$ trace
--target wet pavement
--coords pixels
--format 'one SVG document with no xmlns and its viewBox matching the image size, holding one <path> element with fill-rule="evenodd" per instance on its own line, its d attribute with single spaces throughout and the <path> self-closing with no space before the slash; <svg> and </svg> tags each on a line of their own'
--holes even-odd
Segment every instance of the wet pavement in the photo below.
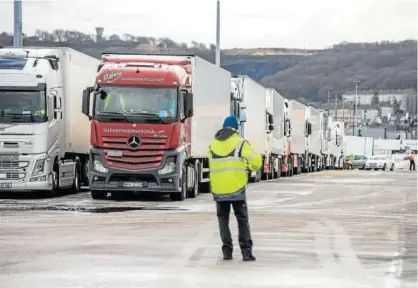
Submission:
<svg viewBox="0 0 418 288">
<path fill-rule="evenodd" d="M 214 204 L 208 194 L 181 202 L 172 202 L 167 198 L 138 198 L 125 200 L 92 201 L 87 192 L 50 198 L 4 196 L 0 201 L 0 287 L 254 287 L 345 287 L 408 288 L 417 286 L 417 174 L 406 169 L 394 171 L 324 171 L 250 185 L 249 200 L 250 219 L 257 261 L 253 263 L 242 262 L 237 241 L 236 220 L 230 218 L 235 241 L 234 261 L 228 262 L 221 261 L 220 243 Z"/>
</svg>

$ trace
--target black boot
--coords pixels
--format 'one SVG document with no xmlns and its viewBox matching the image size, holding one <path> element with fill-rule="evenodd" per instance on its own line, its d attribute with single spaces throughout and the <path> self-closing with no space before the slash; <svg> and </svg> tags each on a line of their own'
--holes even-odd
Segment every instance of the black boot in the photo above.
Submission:
<svg viewBox="0 0 418 288">
<path fill-rule="evenodd" d="M 251 250 L 247 250 L 249 251 L 242 251 L 243 259 L 243 261 L 256 261 L 256 257 L 253 255 Z"/>
<path fill-rule="evenodd" d="M 231 260 L 233 259 L 232 252 L 234 252 L 230 249 L 226 247 L 224 247 L 222 248 L 223 254 L 223 260 Z"/>
</svg>

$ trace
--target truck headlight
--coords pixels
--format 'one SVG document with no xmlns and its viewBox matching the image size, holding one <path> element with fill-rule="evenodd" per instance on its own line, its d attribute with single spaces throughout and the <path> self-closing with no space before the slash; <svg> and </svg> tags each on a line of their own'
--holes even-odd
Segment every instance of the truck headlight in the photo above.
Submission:
<svg viewBox="0 0 418 288">
<path fill-rule="evenodd" d="M 95 156 L 93 157 L 94 161 L 93 159 L 93 164 L 94 170 L 95 170 L 102 173 L 106 173 L 108 172 L 108 168 L 104 167 L 104 166 L 101 161 L 99 157 L 100 156 Z"/>
<path fill-rule="evenodd" d="M 42 175 L 44 172 L 45 167 L 45 163 L 46 159 L 38 159 L 35 164 L 34 167 L 32 174 L 32 178 L 34 176 Z"/>
<path fill-rule="evenodd" d="M 159 170 L 159 174 L 162 175 L 171 173 L 175 171 L 175 167 L 176 165 L 175 161 L 175 157 L 170 157 L 168 158 L 167 158 L 166 162 L 163 168 Z"/>
</svg>

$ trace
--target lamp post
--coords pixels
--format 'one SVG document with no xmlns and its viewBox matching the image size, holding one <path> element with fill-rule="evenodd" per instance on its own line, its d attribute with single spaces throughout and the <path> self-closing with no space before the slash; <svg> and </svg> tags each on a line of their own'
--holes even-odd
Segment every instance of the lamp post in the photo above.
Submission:
<svg viewBox="0 0 418 288">
<path fill-rule="evenodd" d="M 359 82 L 358 80 L 354 80 L 355 86 L 355 108 L 353 120 L 353 134 L 354 136 L 354 131 L 356 127 L 356 125 L 354 121 L 354 116 L 356 120 L 357 118 L 357 113 L 358 97 L 358 86 Z"/>
</svg>

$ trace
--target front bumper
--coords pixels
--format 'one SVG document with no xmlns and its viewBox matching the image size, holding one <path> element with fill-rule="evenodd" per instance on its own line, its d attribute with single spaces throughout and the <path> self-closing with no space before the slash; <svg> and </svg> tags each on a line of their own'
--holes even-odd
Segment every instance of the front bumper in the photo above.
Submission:
<svg viewBox="0 0 418 288">
<path fill-rule="evenodd" d="M 166 151 L 163 157 L 161 166 L 157 168 L 138 170 L 129 170 L 111 167 L 105 164 L 105 158 L 102 150 L 97 148 L 93 148 L 90 150 L 89 173 L 89 180 L 90 190 L 113 192 L 138 192 L 173 193 L 181 193 L 181 187 L 180 182 L 182 161 L 179 151 Z M 162 175 L 158 173 L 164 166 L 168 157 L 171 157 L 176 155 L 176 164 L 173 172 Z M 94 169 L 93 155 L 99 155 L 103 166 L 109 170 L 105 173 L 103 173 Z M 126 187 L 126 183 L 141 183 L 143 187 Z"/>
<path fill-rule="evenodd" d="M 33 176 L 32 175 L 35 164 L 39 159 L 48 159 L 46 154 L 34 154 L 30 155 L 19 155 L 19 160 L 15 162 L 13 161 L 0 161 L 0 192 L 17 192 L 36 191 L 41 190 L 48 191 L 52 189 L 52 179 L 50 171 L 51 169 L 51 161 L 45 161 L 43 173 Z M 15 163 L 27 163 L 26 166 L 14 166 Z"/>
</svg>

